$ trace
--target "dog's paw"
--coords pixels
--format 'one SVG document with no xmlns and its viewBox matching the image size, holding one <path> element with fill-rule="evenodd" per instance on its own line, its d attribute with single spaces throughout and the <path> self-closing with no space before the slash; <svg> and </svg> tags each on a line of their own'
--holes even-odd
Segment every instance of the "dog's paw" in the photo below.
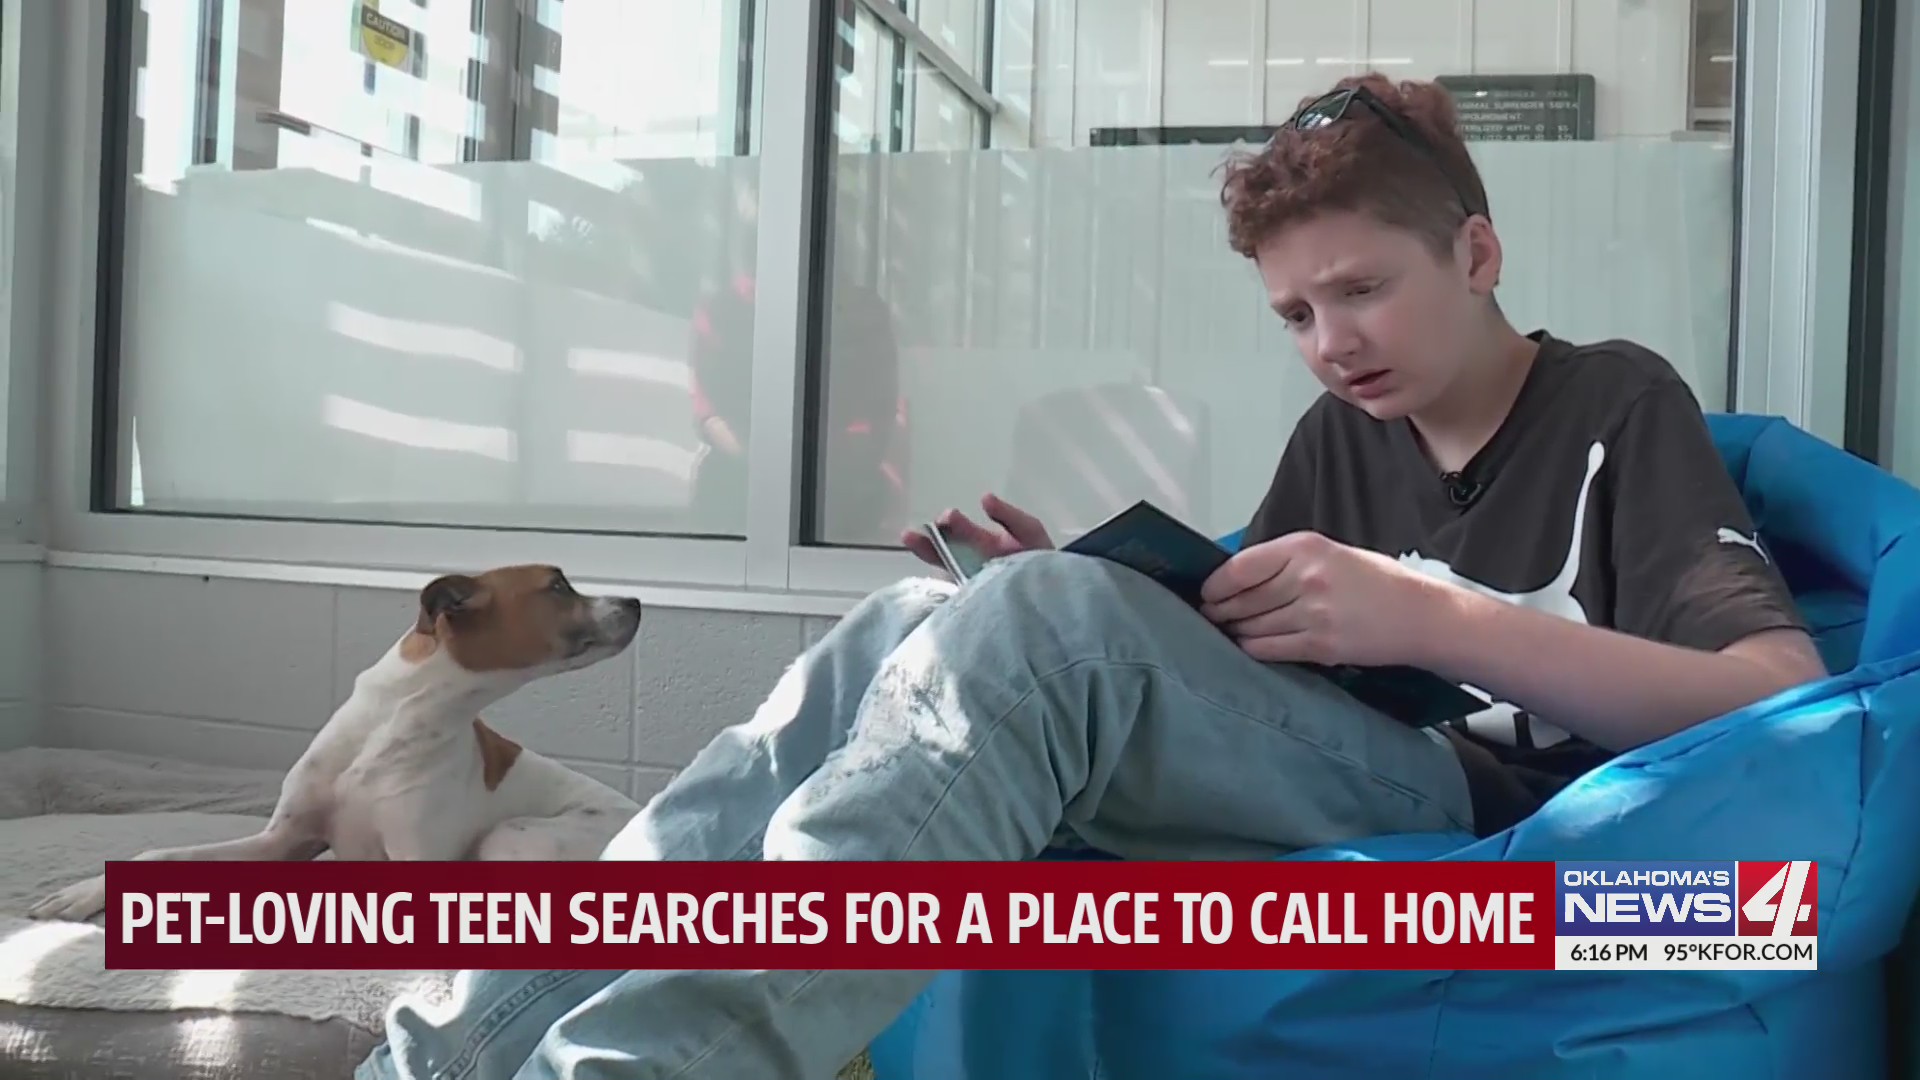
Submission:
<svg viewBox="0 0 1920 1080">
<path fill-rule="evenodd" d="M 73 884 L 34 905 L 27 913 L 30 918 L 53 921 L 85 921 L 104 910 L 106 905 L 106 890 L 103 875 Z"/>
</svg>

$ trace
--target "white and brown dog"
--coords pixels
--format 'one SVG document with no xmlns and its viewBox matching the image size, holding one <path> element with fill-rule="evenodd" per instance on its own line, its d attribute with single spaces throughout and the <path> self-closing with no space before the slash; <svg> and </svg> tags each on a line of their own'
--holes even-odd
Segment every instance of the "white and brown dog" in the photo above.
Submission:
<svg viewBox="0 0 1920 1080">
<path fill-rule="evenodd" d="M 352 690 L 287 775 L 270 820 L 258 834 L 221 842 L 148 851 L 139 860 L 308 860 L 328 850 L 345 860 L 594 860 L 639 807 L 622 793 L 513 743 L 478 720 L 479 711 L 536 679 L 580 669 L 622 653 L 637 635 L 642 609 L 638 599 L 582 596 L 559 569 L 546 566 L 516 566 L 436 579 L 421 592 L 418 619 L 375 664 L 358 676 Z M 29 914 L 35 918 L 85 920 L 105 909 L 105 875 L 74 884 L 36 905 Z"/>
</svg>

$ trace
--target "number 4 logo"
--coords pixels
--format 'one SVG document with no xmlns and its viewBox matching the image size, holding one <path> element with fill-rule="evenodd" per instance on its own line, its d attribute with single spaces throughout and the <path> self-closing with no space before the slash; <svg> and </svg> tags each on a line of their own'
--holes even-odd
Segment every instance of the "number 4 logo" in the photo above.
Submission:
<svg viewBox="0 0 1920 1080">
<path fill-rule="evenodd" d="M 1742 906 L 1741 915 L 1746 920 L 1758 923 L 1771 923 L 1771 936 L 1782 937 L 1791 935 L 1796 923 L 1807 922 L 1812 916 L 1812 904 L 1802 902 L 1811 865 L 1809 861 L 1792 861 L 1779 867 Z"/>
</svg>

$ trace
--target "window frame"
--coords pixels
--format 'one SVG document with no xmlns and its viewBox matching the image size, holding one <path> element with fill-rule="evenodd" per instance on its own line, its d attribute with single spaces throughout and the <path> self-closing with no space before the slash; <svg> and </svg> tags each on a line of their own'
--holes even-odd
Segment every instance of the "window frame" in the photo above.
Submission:
<svg viewBox="0 0 1920 1080">
<path fill-rule="evenodd" d="M 79 308 L 72 339 L 58 351 L 53 392 L 55 487 L 50 501 L 56 546 L 67 564 L 162 570 L 170 559 L 281 566 L 294 578 L 355 580 L 359 571 L 426 574 L 449 567 L 473 567 L 520 561 L 560 562 L 582 581 L 654 583 L 716 591 L 787 589 L 783 539 L 768 531 L 769 511 L 784 512 L 780 501 L 762 489 L 785 487 L 767 472 L 766 458 L 783 440 L 774 419 L 792 410 L 792 392 L 782 395 L 764 373 L 780 366 L 798 368 L 797 332 L 781 335 L 766 322 L 799 310 L 795 273 L 763 275 L 757 316 L 754 363 L 754 414 L 756 458 L 751 464 L 747 539 L 585 533 L 540 527 L 504 528 L 238 517 L 109 509 L 117 454 L 109 395 L 117 394 L 117 339 L 124 210 L 127 79 L 131 79 L 131 5 L 62 4 L 61 38 L 73 67 L 61 126 L 72 135 L 61 146 L 62 157 L 76 158 L 85 183 L 73 189 L 74 245 L 99 257 L 70 260 L 60 277 Z M 762 168 L 794 175 L 804 166 L 806 100 L 793 96 L 766 101 Z M 800 190 L 764 193 L 758 258 L 765 267 L 794 268 L 801 262 Z M 801 6 L 767 5 L 768 28 L 798 37 L 799 27 L 771 24 L 808 21 Z M 806 62 L 795 50 L 773 50 L 756 41 L 771 71 Z"/>
<path fill-rule="evenodd" d="M 1862 0 L 1785 0 L 1770 4 L 1744 0 L 1739 5 L 1740 93 L 1735 102 L 1738 193 L 1735 270 L 1737 281 L 1729 408 L 1742 412 L 1780 415 L 1837 446 L 1846 438 L 1846 374 L 1851 310 L 1855 148 L 1858 123 Z"/>
<path fill-rule="evenodd" d="M 1863 0 L 1859 90 L 1860 113 L 1856 157 L 1851 320 L 1846 394 L 1846 450 L 1891 470 L 1895 464 L 1895 422 L 1898 394 L 1894 369 L 1899 361 L 1892 293 L 1895 263 L 1899 259 L 1897 233 L 1903 218 L 1892 201 L 1900 141 L 1895 122 L 1914 110 L 1899 103 L 1903 14 L 1894 0 Z"/>
<path fill-rule="evenodd" d="M 6 416 L 0 418 L 0 437 L 6 440 L 4 485 L 0 485 L 0 562 L 37 557 L 42 521 L 39 496 L 41 367 L 34 359 L 45 355 L 47 281 L 42 273 L 52 232 L 45 209 L 52 190 L 50 170 L 20 165 L 48 160 L 53 152 L 48 110 L 23 108 L 24 103 L 38 101 L 33 92 L 56 74 L 49 51 L 24 48 L 22 43 L 42 39 L 48 28 L 48 5 L 0 1 L 0 125 L 15 151 L 10 159 L 0 159 L 0 212 L 11 218 L 0 232 L 0 258 L 6 261 L 8 317 L 0 327 L 0 377 L 7 380 Z"/>
<path fill-rule="evenodd" d="M 23 99 L 53 102 L 42 182 L 59 210 L 50 214 L 43 274 L 16 272 L 16 293 L 43 280 L 52 295 L 28 297 L 50 320 L 44 404 L 50 454 L 46 500 L 50 561 L 55 565 L 357 584 L 416 582 L 437 571 L 526 559 L 563 563 L 582 582 L 622 584 L 659 603 L 722 609 L 831 614 L 921 565 L 905 552 L 803 545 L 801 529 L 815 423 L 808 391 L 820 329 L 825 156 L 833 153 L 831 51 L 839 11 L 836 0 L 804 4 L 758 3 L 765 20 L 755 35 L 762 177 L 746 537 L 734 540 L 355 523 L 223 519 L 102 511 L 94 503 L 95 352 L 102 291 L 121 271 L 99 261 L 104 164 L 109 2 L 6 5 L 6 11 L 32 11 L 43 61 L 21 70 Z M 1741 3 L 1736 190 L 1735 295 L 1729 400 L 1705 405 L 1779 413 L 1825 435 L 1823 370 L 1846 355 L 1851 188 L 1852 148 L 1860 0 Z M 988 11 L 987 56 L 1004 9 Z M 854 0 L 887 19 L 885 0 Z M 1844 397 L 1844 379 L 1827 379 L 1837 400 Z"/>
<path fill-rule="evenodd" d="M 983 78 L 977 77 L 918 25 L 918 15 L 909 15 L 896 0 L 852 0 L 855 6 L 867 9 L 893 36 L 895 81 L 889 85 L 890 99 L 896 87 L 901 93 L 890 103 L 904 119 L 908 145 L 893 147 L 897 150 L 911 150 L 912 129 L 917 123 L 917 89 L 906 76 L 914 67 L 915 57 L 928 63 L 935 75 L 954 87 L 974 114 L 979 148 L 987 148 L 994 119 L 1003 107 L 990 88 L 992 47 L 984 47 Z M 983 37 L 990 43 L 996 5 L 995 0 L 981 0 Z"/>
</svg>

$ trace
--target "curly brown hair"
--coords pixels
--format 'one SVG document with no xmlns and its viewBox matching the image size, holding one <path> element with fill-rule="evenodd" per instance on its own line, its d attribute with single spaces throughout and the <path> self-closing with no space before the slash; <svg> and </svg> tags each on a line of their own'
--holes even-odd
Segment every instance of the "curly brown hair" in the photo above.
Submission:
<svg viewBox="0 0 1920 1080">
<path fill-rule="evenodd" d="M 1363 87 L 1423 137 L 1432 152 L 1409 141 L 1362 103 L 1352 102 L 1341 121 L 1307 132 L 1285 127 L 1260 149 L 1236 154 L 1227 162 L 1221 198 L 1227 213 L 1229 243 L 1237 253 L 1252 259 L 1257 244 L 1277 230 L 1328 210 L 1367 213 L 1385 224 L 1418 233 L 1439 256 L 1449 252 L 1471 204 L 1485 213 L 1487 200 L 1482 180 L 1464 141 L 1452 97 L 1437 83 L 1412 81 L 1393 82 L 1377 72 L 1340 80 L 1333 89 Z M 1301 108 L 1322 96 L 1316 94 L 1301 100 Z"/>
</svg>

